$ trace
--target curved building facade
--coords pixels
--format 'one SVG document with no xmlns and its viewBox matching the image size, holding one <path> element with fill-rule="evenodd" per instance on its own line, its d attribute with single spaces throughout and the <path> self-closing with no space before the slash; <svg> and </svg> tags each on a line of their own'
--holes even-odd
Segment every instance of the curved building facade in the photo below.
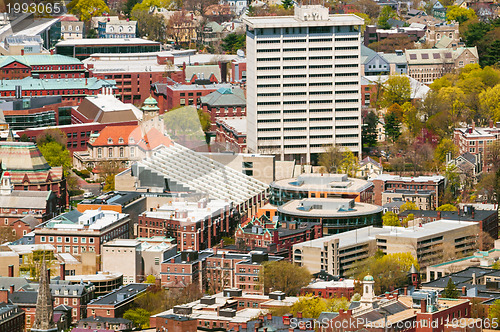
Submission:
<svg viewBox="0 0 500 332">
<path fill-rule="evenodd" d="M 354 178 L 348 178 L 346 174 L 326 174 L 315 173 L 311 174 L 303 174 L 295 178 L 279 180 L 271 183 L 270 188 L 270 203 L 276 206 L 280 206 L 291 201 L 309 198 L 342 198 L 353 199 L 357 202 L 372 203 L 373 199 L 373 184 L 366 180 Z"/>
<path fill-rule="evenodd" d="M 372 204 L 356 202 L 354 199 L 338 198 L 309 198 L 300 200 L 293 200 L 277 208 L 279 221 L 286 222 L 292 221 L 299 222 L 316 222 L 321 224 L 323 229 L 323 235 L 329 235 L 336 234 L 355 229 L 368 226 L 382 226 L 382 220 L 383 208 Z"/>
</svg>

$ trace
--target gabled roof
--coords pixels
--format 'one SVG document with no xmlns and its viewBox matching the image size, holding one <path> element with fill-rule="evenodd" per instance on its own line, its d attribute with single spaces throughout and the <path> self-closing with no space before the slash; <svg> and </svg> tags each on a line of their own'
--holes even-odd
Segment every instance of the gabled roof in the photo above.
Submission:
<svg viewBox="0 0 500 332">
<path fill-rule="evenodd" d="M 360 166 L 362 166 L 369 163 L 376 165 L 378 167 L 382 167 L 382 165 L 381 164 L 370 157 L 368 156 L 369 157 L 365 157 L 364 159 L 360 161 Z"/>
<path fill-rule="evenodd" d="M 221 106 L 246 106 L 246 99 L 243 90 L 239 88 L 219 88 L 219 89 L 207 95 L 200 98 L 202 104 L 206 104 L 210 106 L 216 106 L 214 107 Z"/>
<path fill-rule="evenodd" d="M 196 75 L 198 80 L 199 79 L 209 79 L 213 74 L 219 83 L 221 80 L 221 74 L 220 67 L 217 65 L 193 65 L 189 66 L 188 64 L 185 69 L 185 73 L 186 81 L 191 81 L 191 80 L 195 74 Z"/>
<path fill-rule="evenodd" d="M 100 146 L 111 146 L 115 145 L 124 146 L 137 145 L 142 149 L 148 151 L 156 148 L 160 146 L 168 146 L 172 145 L 172 141 L 155 128 L 150 129 L 147 133 L 143 133 L 140 126 L 134 125 L 126 125 L 122 126 L 107 126 L 101 131 L 95 141 L 90 144 L 95 147 Z M 107 143 L 109 139 L 111 139 L 111 143 Z"/>
<path fill-rule="evenodd" d="M 446 36 L 441 37 L 441 39 L 435 44 L 433 48 L 438 48 L 436 49 L 443 48 L 448 48 L 453 41 L 453 39 L 445 35 Z"/>
</svg>

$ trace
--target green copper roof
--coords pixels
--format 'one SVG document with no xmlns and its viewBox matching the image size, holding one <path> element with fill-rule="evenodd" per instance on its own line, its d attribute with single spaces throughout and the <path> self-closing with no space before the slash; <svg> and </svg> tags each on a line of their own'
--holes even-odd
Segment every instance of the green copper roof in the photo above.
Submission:
<svg viewBox="0 0 500 332">
<path fill-rule="evenodd" d="M 82 65 L 81 61 L 75 58 L 57 54 L 53 55 L 49 54 L 44 54 L 40 55 L 28 55 L 20 56 L 22 55 L 14 56 L 0 56 L 0 68 L 14 61 L 17 61 L 26 65 L 32 66 L 47 65 Z"/>
<path fill-rule="evenodd" d="M 363 280 L 364 281 L 374 281 L 374 278 L 370 275 L 368 275 L 364 277 Z"/>
<path fill-rule="evenodd" d="M 50 90 L 57 89 L 65 90 L 70 89 L 83 89 L 87 88 L 92 90 L 99 89 L 103 87 L 115 86 L 116 82 L 113 80 L 104 80 L 93 77 L 91 78 L 79 78 L 57 79 L 36 79 L 31 77 L 27 77 L 20 80 L 0 80 L 0 91 L 13 91 L 17 85 L 21 86 L 22 90 L 42 90 L 46 89 Z"/>
</svg>

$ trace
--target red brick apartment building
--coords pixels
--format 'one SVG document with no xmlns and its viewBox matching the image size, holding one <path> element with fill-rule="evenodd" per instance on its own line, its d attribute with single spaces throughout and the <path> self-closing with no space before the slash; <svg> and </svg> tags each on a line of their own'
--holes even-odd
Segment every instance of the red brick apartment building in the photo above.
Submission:
<svg viewBox="0 0 500 332">
<path fill-rule="evenodd" d="M 131 284 L 125 285 L 105 295 L 91 301 L 87 305 L 87 317 L 96 316 L 112 318 L 122 317 L 126 310 L 128 310 L 136 298 L 147 291 L 151 286 L 150 284 L 146 284 Z"/>
<path fill-rule="evenodd" d="M 85 69 L 83 63 L 79 60 L 74 58 L 61 55 L 45 54 L 39 55 L 0 56 L 0 80 L 17 80 L 32 76 L 43 79 L 66 78 L 81 78 L 85 77 Z"/>
<path fill-rule="evenodd" d="M 216 132 L 216 136 L 215 141 L 223 145 L 227 151 L 232 151 L 236 153 L 245 153 L 247 149 L 247 142 L 246 117 L 240 117 L 226 118 L 222 117 L 220 118 L 216 118 L 215 122 Z"/>
<path fill-rule="evenodd" d="M 0 331 L 17 332 L 25 332 L 25 312 L 16 305 L 9 303 L 8 297 L 9 295 L 9 290 L 2 289 L 0 292 Z"/>
<path fill-rule="evenodd" d="M 205 198 L 197 202 L 188 202 L 184 200 L 178 200 L 139 215 L 138 224 L 138 236 L 142 237 L 161 236 L 166 236 L 176 238 L 179 251 L 189 250 L 193 250 L 197 251 L 210 248 L 219 243 L 223 235 L 232 233 L 238 221 L 234 212 L 233 205 L 234 204 L 220 200 L 213 200 L 209 201 Z"/>
<path fill-rule="evenodd" d="M 161 263 L 161 280 L 162 286 L 168 287 L 183 288 L 192 283 L 198 284 L 201 289 L 208 289 L 212 291 L 219 291 L 224 288 L 229 287 L 235 287 L 245 290 L 245 292 L 255 294 L 263 294 L 263 290 L 259 278 L 259 274 L 264 262 L 281 260 L 283 257 L 270 256 L 266 253 L 256 251 L 245 254 L 232 253 L 220 250 L 207 251 L 198 252 L 194 251 L 183 251 L 175 256 L 168 259 Z"/>
<path fill-rule="evenodd" d="M 312 283 L 307 286 L 302 288 L 300 292 L 301 295 L 312 294 L 312 295 L 324 298 L 339 298 L 344 297 L 350 300 L 354 294 L 355 280 L 353 279 L 342 279 L 344 280 L 332 281 L 325 281 L 319 280 Z"/>
<path fill-rule="evenodd" d="M 430 203 L 434 210 L 441 205 L 442 194 L 444 193 L 444 187 L 445 177 L 436 175 L 432 176 L 404 177 L 387 174 L 382 174 L 371 180 L 374 186 L 373 192 L 374 194 L 374 204 L 379 205 L 384 205 L 382 198 L 384 193 L 398 194 L 402 197 L 408 193 L 417 193 L 420 191 L 425 192 L 432 191 L 433 202 Z"/>
<path fill-rule="evenodd" d="M 130 237 L 131 221 L 128 214 L 98 209 L 99 210 L 88 210 L 82 213 L 77 210 L 70 211 L 54 218 L 38 226 L 35 230 L 35 244 L 50 244 L 56 247 L 58 253 L 65 252 L 77 256 L 85 252 L 94 252 L 99 256 L 101 253 L 101 245 L 106 242 L 116 238 L 123 238 L 125 239 Z M 63 227 L 67 225 L 71 227 Z"/>
</svg>

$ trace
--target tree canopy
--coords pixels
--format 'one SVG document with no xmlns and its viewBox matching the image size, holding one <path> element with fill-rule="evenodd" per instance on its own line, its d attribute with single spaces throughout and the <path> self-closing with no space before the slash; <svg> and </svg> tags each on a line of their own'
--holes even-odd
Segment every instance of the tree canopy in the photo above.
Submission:
<svg viewBox="0 0 500 332">
<path fill-rule="evenodd" d="M 453 5 L 455 6 L 449 6 L 446 15 L 448 22 L 455 21 L 459 22 L 459 24 L 463 24 L 464 23 L 468 20 L 472 20 L 477 18 L 475 11 L 471 8 L 468 9 Z"/>
<path fill-rule="evenodd" d="M 282 291 L 288 296 L 297 295 L 301 288 L 309 283 L 311 279 L 311 275 L 305 267 L 301 267 L 288 261 L 283 260 L 281 261 L 274 261 L 265 263 L 260 278 L 264 288 L 264 292 L 267 293 L 271 290 L 274 291 Z"/>
<path fill-rule="evenodd" d="M 109 13 L 109 8 L 103 0 L 73 0 L 68 6 L 69 12 L 78 16 L 80 20 L 85 22 L 90 21 L 91 18 L 97 16 L 101 16 L 105 13 Z"/>
<path fill-rule="evenodd" d="M 443 290 L 441 294 L 441 297 L 444 298 L 455 299 L 459 297 L 459 289 L 458 291 L 453 281 L 451 277 L 450 277 L 446 286 Z"/>
<path fill-rule="evenodd" d="M 384 227 L 385 226 L 401 226 L 401 224 L 399 220 L 398 215 L 391 211 L 389 211 L 385 213 L 382 218 Z"/>
<path fill-rule="evenodd" d="M 222 49 L 226 52 L 230 54 L 236 54 L 239 49 L 244 50 L 246 49 L 246 35 L 244 34 L 231 33 L 226 36 L 222 41 Z"/>
<path fill-rule="evenodd" d="M 435 210 L 440 211 L 458 211 L 458 208 L 455 206 L 451 204 L 444 204 L 440 206 Z"/>
</svg>

